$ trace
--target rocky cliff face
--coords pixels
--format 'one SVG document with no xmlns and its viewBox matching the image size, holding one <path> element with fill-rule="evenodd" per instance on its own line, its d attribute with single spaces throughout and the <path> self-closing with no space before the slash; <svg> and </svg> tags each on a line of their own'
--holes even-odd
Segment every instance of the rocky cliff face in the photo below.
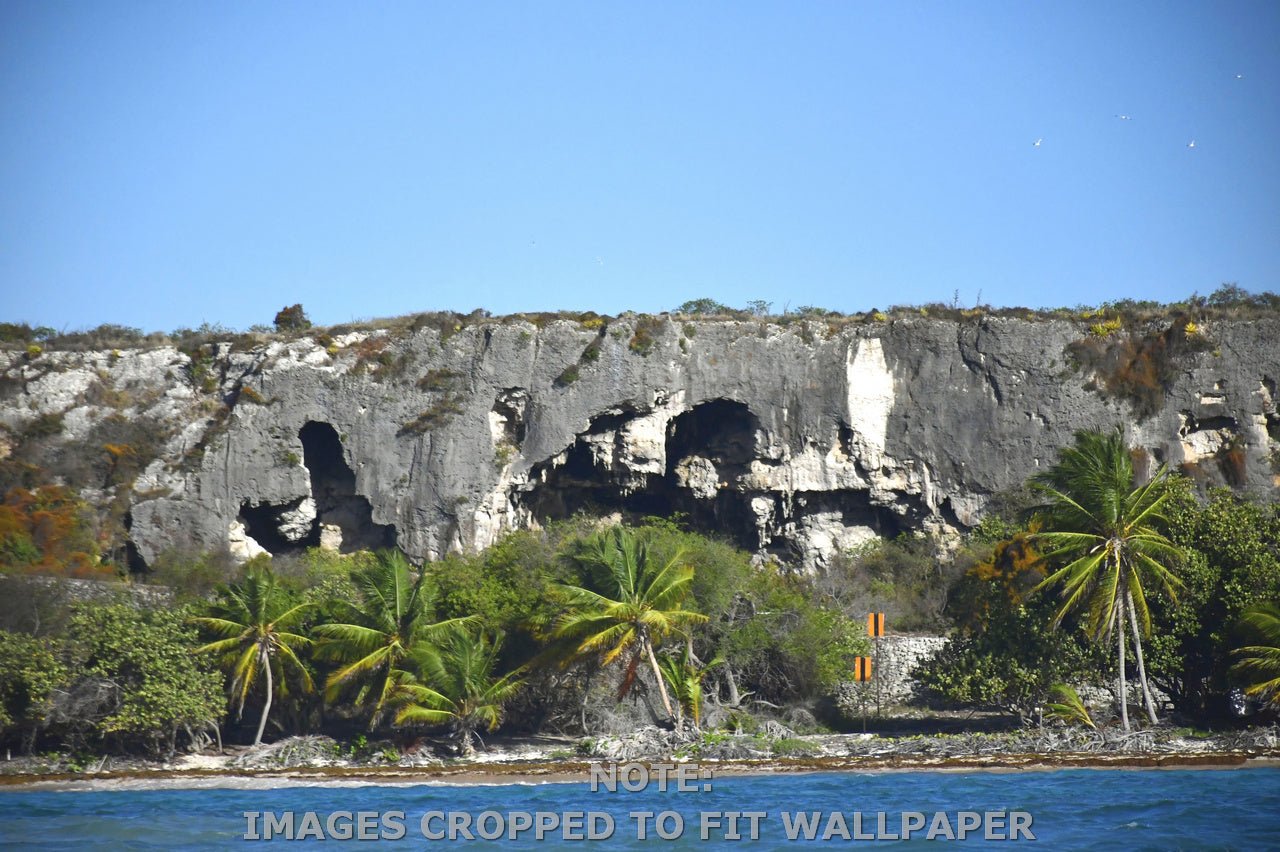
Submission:
<svg viewBox="0 0 1280 852">
<path fill-rule="evenodd" d="M 1220 322 L 1196 331 L 1211 344 L 1181 358 L 1163 386 L 1155 413 L 1140 419 L 1126 400 L 1102 394 L 1103 379 L 1071 366 L 1067 347 L 1088 334 L 1073 322 L 984 318 L 956 323 L 925 318 L 835 326 L 823 322 L 701 321 L 629 316 L 607 322 L 491 320 L 260 343 L 108 352 L 1 353 L 0 456 L 20 463 L 37 457 L 99 505 L 115 503 L 139 558 L 147 563 L 169 548 L 229 548 L 242 555 L 320 545 L 344 549 L 395 544 L 418 559 L 485 547 L 503 532 L 584 511 L 630 515 L 687 513 L 697 526 L 726 534 L 750 549 L 813 566 L 861 540 L 910 530 L 958 531 L 977 522 L 991 496 L 1051 463 L 1076 429 L 1123 427 L 1131 442 L 1203 479 L 1274 494 L 1280 429 L 1275 400 L 1280 372 L 1280 321 Z M 99 459 L 87 472 L 68 462 L 79 453 Z"/>
</svg>

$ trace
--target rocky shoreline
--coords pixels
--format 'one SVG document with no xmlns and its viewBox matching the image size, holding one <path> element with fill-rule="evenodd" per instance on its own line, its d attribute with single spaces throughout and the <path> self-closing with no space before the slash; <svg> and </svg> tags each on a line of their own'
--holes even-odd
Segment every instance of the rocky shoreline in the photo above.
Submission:
<svg viewBox="0 0 1280 852">
<path fill-rule="evenodd" d="M 423 748 L 392 761 L 387 751 L 368 759 L 337 753 L 341 746 L 323 737 L 300 737 L 250 749 L 185 756 L 168 762 L 105 758 L 76 772 L 46 758 L 23 758 L 0 763 L 0 788 L 116 789 L 145 787 L 306 786 L 317 784 L 493 784 L 585 781 L 592 766 L 613 761 L 652 764 L 691 763 L 719 775 L 848 771 L 1039 771 L 1070 768 L 1121 769 L 1152 768 L 1235 768 L 1280 765 L 1280 728 L 1275 726 L 1203 736 L 1169 728 L 1123 734 L 1059 729 L 1036 729 L 1008 733 L 894 737 L 859 734 L 783 736 L 667 731 L 647 727 L 625 737 L 571 739 L 542 737 L 501 742 L 469 759 L 443 759 Z"/>
</svg>

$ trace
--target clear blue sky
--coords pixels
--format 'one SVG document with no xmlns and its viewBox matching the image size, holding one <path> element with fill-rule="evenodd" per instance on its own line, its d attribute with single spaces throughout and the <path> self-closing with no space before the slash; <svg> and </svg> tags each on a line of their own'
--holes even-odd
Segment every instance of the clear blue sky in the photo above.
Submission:
<svg viewBox="0 0 1280 852">
<path fill-rule="evenodd" d="M 1088 303 L 1123 297 L 1173 300 L 1232 280 L 1250 291 L 1280 290 L 1280 3 L 1265 2 L 452 2 L 195 2 L 6 0 L 0 7 L 0 318 L 73 329 L 111 321 L 160 331 L 212 321 L 243 329 L 298 301 L 322 324 L 431 309 L 658 311 L 704 295 L 738 307 L 753 299 L 847 310 L 952 299 L 1035 306 Z"/>
</svg>

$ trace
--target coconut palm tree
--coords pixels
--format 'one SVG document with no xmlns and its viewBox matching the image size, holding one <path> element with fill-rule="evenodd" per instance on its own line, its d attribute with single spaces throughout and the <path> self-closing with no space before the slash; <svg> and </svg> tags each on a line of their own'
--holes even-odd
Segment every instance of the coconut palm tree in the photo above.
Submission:
<svg viewBox="0 0 1280 852">
<path fill-rule="evenodd" d="M 694 573 L 678 552 L 663 564 L 650 559 L 646 545 L 627 528 L 619 526 L 593 536 L 577 558 L 586 565 L 604 569 L 608 578 L 607 594 L 571 584 L 559 587 L 568 600 L 569 610 L 557 620 L 554 635 L 572 641 L 576 655 L 600 654 L 604 666 L 624 657 L 627 663 L 618 693 L 620 700 L 630 691 L 642 659 L 650 665 L 668 718 L 675 715 L 654 650 L 671 633 L 707 620 L 706 616 L 682 607 Z"/>
<path fill-rule="evenodd" d="M 1181 583 L 1171 568 L 1182 560 L 1181 553 L 1157 528 L 1166 521 L 1161 510 L 1169 494 L 1167 469 L 1162 466 L 1146 483 L 1136 484 L 1129 450 L 1118 431 L 1113 433 L 1077 432 L 1075 445 L 1062 449 L 1057 465 L 1032 480 L 1032 487 L 1047 499 L 1037 512 L 1043 528 L 1032 537 L 1049 564 L 1062 564 L 1037 586 L 1037 590 L 1060 586 L 1063 600 L 1053 620 L 1056 626 L 1071 612 L 1083 608 L 1087 614 L 1087 628 L 1094 639 L 1106 642 L 1114 635 L 1117 649 L 1119 698 L 1123 727 L 1129 729 L 1126 695 L 1126 637 L 1131 637 L 1147 713 L 1152 725 L 1158 721 L 1146 675 L 1141 638 L 1151 632 L 1146 589 L 1153 586 L 1173 599 Z"/>
<path fill-rule="evenodd" d="M 216 602 L 210 606 L 211 615 L 192 618 L 193 623 L 208 632 L 221 638 L 198 648 L 196 652 L 218 654 L 222 666 L 232 675 L 229 690 L 240 717 L 249 692 L 260 679 L 264 681 L 265 701 L 253 745 L 261 743 L 275 692 L 287 693 L 286 667 L 296 675 L 304 691 L 309 692 L 313 689 L 312 677 L 296 653 L 313 645 L 311 639 L 288 630 L 296 625 L 311 605 L 305 603 L 293 606 L 276 583 L 274 575 L 268 567 L 249 571 L 242 582 L 225 587 Z"/>
<path fill-rule="evenodd" d="M 373 729 L 382 720 L 397 686 L 410 680 L 404 667 L 411 653 L 419 646 L 470 620 L 461 618 L 434 622 L 435 610 L 432 589 L 426 582 L 426 572 L 415 573 L 400 551 L 381 551 L 373 564 L 352 575 L 359 602 L 340 604 L 345 611 L 346 621 L 315 626 L 311 632 L 320 639 L 316 651 L 317 656 L 341 664 L 326 680 L 325 699 L 334 702 L 345 692 L 354 690 L 354 701 L 357 706 L 371 705 L 369 725 Z"/>
<path fill-rule="evenodd" d="M 703 699 L 703 682 L 712 669 L 724 662 L 723 657 L 717 657 L 705 665 L 700 665 L 693 653 L 687 641 L 679 656 L 669 655 L 663 656 L 659 661 L 659 667 L 668 687 L 676 700 L 677 722 L 681 722 L 686 714 L 696 726 L 700 725 Z"/>
<path fill-rule="evenodd" d="M 1087 708 L 1073 687 L 1063 684 L 1057 684 L 1050 688 L 1050 695 L 1056 700 L 1047 703 L 1045 715 L 1062 721 L 1069 725 L 1080 725 L 1096 730 L 1096 725 Z"/>
<path fill-rule="evenodd" d="M 1263 603 L 1250 608 L 1241 617 L 1242 626 L 1261 644 L 1247 645 L 1236 649 L 1234 653 L 1242 659 L 1233 666 L 1232 672 L 1251 679 L 1244 692 L 1268 702 L 1280 710 L 1280 605 L 1273 603 Z"/>
<path fill-rule="evenodd" d="M 503 707 L 523 686 L 520 669 L 499 677 L 493 675 L 502 645 L 502 633 L 497 633 L 491 638 L 482 632 L 459 630 L 453 632 L 440 642 L 438 647 L 417 651 L 410 657 L 414 675 L 397 686 L 395 701 L 402 702 L 395 718 L 396 725 L 411 724 L 450 725 L 461 756 L 468 757 L 474 754 L 474 740 L 478 729 L 492 730 L 501 723 Z"/>
</svg>

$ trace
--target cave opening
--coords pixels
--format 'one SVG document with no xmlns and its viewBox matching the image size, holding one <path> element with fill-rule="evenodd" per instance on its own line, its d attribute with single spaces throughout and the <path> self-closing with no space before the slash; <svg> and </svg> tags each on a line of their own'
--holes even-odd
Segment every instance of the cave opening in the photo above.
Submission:
<svg viewBox="0 0 1280 852">
<path fill-rule="evenodd" d="M 624 430 L 642 414 L 627 406 L 596 416 L 558 461 L 534 466 L 530 480 L 537 483 L 524 497 L 526 505 L 540 522 L 566 518 L 580 512 L 597 515 L 619 513 L 627 522 L 638 522 L 647 516 L 685 515 L 692 529 L 729 538 L 740 546 L 754 550 L 761 544 L 750 506 L 751 496 L 732 487 L 756 456 L 759 421 L 744 404 L 728 400 L 712 400 L 681 414 L 668 424 L 664 441 L 666 461 L 662 473 L 626 470 L 616 461 L 624 445 Z"/>
<path fill-rule="evenodd" d="M 763 545 L 750 505 L 753 495 L 738 489 L 737 483 L 759 456 L 760 421 L 745 403 L 726 399 L 715 399 L 698 405 L 674 418 L 668 425 L 666 439 L 666 482 L 675 510 L 686 514 L 693 528 L 718 534 L 751 551 Z M 694 483 L 694 471 L 700 467 L 703 477 L 713 474 L 711 480 L 698 485 Z"/>
<path fill-rule="evenodd" d="M 244 525 L 246 534 L 272 555 L 277 555 L 319 545 L 319 529 L 313 522 L 308 528 L 295 532 L 293 538 L 285 533 L 290 526 L 285 517 L 287 513 L 296 511 L 302 500 L 297 500 L 286 504 L 261 503 L 255 504 L 246 501 L 242 504 L 239 518 Z"/>
<path fill-rule="evenodd" d="M 395 526 L 375 523 L 372 518 L 372 506 L 367 498 L 357 493 L 355 473 L 346 461 L 340 436 L 330 423 L 310 421 L 298 432 L 304 451 L 303 461 L 310 474 L 312 498 L 315 504 L 317 544 L 333 543 L 343 553 L 366 549 L 392 548 L 397 543 Z M 340 534 L 340 541 L 333 541 Z"/>
<path fill-rule="evenodd" d="M 340 436 L 331 424 L 309 420 L 300 430 L 299 437 L 303 447 L 303 463 L 309 472 L 310 496 L 283 503 L 243 501 L 239 516 L 246 534 L 272 555 L 280 555 L 314 547 L 325 547 L 345 552 L 394 547 L 396 542 L 395 526 L 374 523 L 370 501 L 356 492 L 356 477 L 344 455 Z"/>
</svg>

